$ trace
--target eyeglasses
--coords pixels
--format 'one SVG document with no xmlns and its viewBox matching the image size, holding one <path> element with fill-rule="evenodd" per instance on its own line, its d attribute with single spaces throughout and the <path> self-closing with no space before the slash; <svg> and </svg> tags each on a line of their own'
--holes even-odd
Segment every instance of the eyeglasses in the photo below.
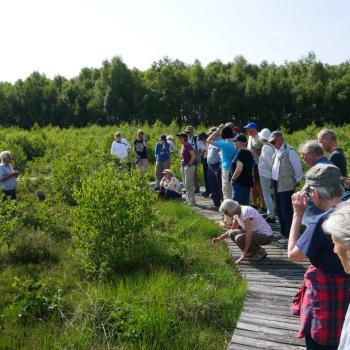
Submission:
<svg viewBox="0 0 350 350">
<path fill-rule="evenodd" d="M 311 200 L 312 199 L 311 196 L 314 191 L 315 190 L 311 187 L 307 187 L 304 191 L 306 194 L 307 199 Z"/>
</svg>

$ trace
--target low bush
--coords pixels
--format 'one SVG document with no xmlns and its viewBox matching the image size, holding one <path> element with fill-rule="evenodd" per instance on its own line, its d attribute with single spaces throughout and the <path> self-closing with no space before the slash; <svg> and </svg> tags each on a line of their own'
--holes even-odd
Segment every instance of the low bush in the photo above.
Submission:
<svg viewBox="0 0 350 350">
<path fill-rule="evenodd" d="M 74 222 L 73 229 L 74 256 L 78 257 L 80 265 L 84 271 L 90 274 L 104 274 L 114 271 L 127 270 L 130 266 L 141 265 L 149 258 L 148 247 L 152 237 L 151 233 L 156 214 L 154 203 L 156 198 L 149 186 L 147 179 L 139 172 L 123 172 L 111 166 L 97 172 L 82 185 L 81 190 L 75 189 L 74 198 L 77 203 L 72 221 Z"/>
</svg>

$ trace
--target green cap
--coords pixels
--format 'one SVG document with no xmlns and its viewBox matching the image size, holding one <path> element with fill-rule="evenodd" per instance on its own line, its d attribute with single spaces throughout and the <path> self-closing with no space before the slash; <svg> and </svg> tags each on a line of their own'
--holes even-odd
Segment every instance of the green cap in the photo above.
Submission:
<svg viewBox="0 0 350 350">
<path fill-rule="evenodd" d="M 337 187 L 341 185 L 341 173 L 338 167 L 331 164 L 316 164 L 308 170 L 305 176 L 306 181 L 302 189 L 304 191 L 311 186 L 314 187 Z"/>
<path fill-rule="evenodd" d="M 188 132 L 193 131 L 194 127 L 193 129 L 193 126 L 190 126 L 190 125 L 186 127 L 185 132 Z"/>
</svg>

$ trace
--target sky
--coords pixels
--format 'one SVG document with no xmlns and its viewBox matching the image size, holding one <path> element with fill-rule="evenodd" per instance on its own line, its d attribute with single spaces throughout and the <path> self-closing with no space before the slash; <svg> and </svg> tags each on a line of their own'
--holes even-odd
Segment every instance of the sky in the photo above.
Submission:
<svg viewBox="0 0 350 350">
<path fill-rule="evenodd" d="M 24 79 L 35 70 L 51 78 L 59 74 L 69 78 L 77 76 L 83 67 L 99 68 L 104 60 L 110 60 L 115 56 L 120 56 L 130 69 L 134 67 L 145 71 L 154 62 L 166 56 L 191 64 L 198 58 L 204 66 L 215 60 L 220 60 L 225 63 L 231 61 L 238 55 L 242 55 L 251 63 L 260 63 L 264 60 L 278 64 L 299 59 L 313 51 L 321 62 L 332 64 L 338 64 L 350 59 L 350 1 L 346 0 L 29 0 L 0 0 L 0 81 L 14 82 L 19 79 Z"/>
</svg>

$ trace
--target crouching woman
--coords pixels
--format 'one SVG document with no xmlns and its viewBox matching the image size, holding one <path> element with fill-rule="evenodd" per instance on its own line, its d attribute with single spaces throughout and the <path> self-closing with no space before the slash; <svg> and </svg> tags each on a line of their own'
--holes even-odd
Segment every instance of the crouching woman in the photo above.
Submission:
<svg viewBox="0 0 350 350">
<path fill-rule="evenodd" d="M 174 199 L 180 198 L 182 197 L 182 193 L 181 184 L 180 184 L 178 179 L 174 176 L 172 171 L 170 169 L 166 169 L 162 172 L 163 176 L 163 177 L 160 182 L 161 193 L 163 194 L 162 197 L 169 200 Z"/>
<path fill-rule="evenodd" d="M 220 236 L 213 239 L 212 242 L 214 244 L 226 238 L 230 237 L 235 242 L 242 252 L 242 255 L 234 262 L 237 264 L 247 261 L 259 261 L 267 256 L 266 250 L 260 246 L 266 245 L 272 242 L 273 237 L 273 233 L 271 228 L 263 217 L 253 208 L 249 206 L 241 205 L 237 202 L 230 199 L 225 199 L 221 205 L 219 211 L 226 215 L 232 217 L 233 221 L 231 229 Z"/>
</svg>

